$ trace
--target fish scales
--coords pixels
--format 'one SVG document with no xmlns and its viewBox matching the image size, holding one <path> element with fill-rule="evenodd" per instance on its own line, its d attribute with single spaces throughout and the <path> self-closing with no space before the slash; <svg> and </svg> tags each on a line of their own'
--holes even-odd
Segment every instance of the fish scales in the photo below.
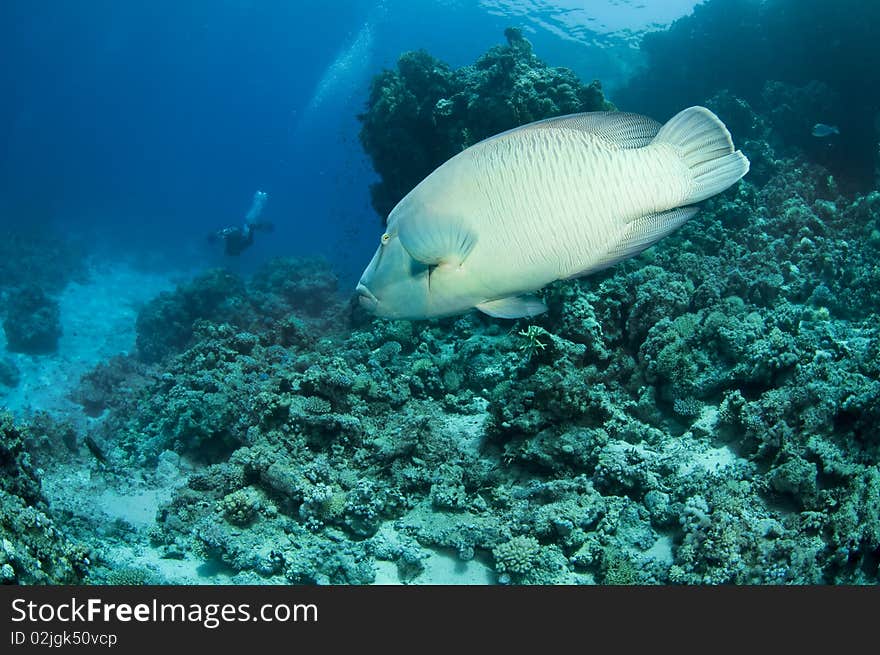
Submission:
<svg viewBox="0 0 880 655">
<path fill-rule="evenodd" d="M 536 261 L 554 262 L 560 275 L 567 276 L 590 265 L 597 255 L 615 239 L 629 219 L 678 206 L 686 191 L 680 171 L 671 149 L 655 146 L 635 151 L 613 149 L 590 135 L 564 130 L 553 130 L 551 140 L 542 139 L 543 132 L 532 133 L 527 139 L 500 139 L 473 153 L 474 176 L 487 182 L 479 186 L 486 199 L 485 211 L 474 211 L 474 222 L 483 221 L 492 228 L 476 248 L 498 252 L 506 265 L 514 265 L 523 257 Z M 644 181 L 637 186 L 630 182 L 635 179 Z"/>
</svg>

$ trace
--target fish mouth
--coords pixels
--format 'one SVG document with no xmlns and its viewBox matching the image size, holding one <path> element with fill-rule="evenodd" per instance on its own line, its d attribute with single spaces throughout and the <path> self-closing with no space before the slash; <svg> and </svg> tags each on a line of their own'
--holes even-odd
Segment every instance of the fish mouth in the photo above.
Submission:
<svg viewBox="0 0 880 655">
<path fill-rule="evenodd" d="M 361 283 L 359 283 L 356 288 L 356 292 L 358 296 L 358 300 L 361 306 L 368 311 L 375 312 L 379 302 L 375 296 L 366 286 Z"/>
</svg>

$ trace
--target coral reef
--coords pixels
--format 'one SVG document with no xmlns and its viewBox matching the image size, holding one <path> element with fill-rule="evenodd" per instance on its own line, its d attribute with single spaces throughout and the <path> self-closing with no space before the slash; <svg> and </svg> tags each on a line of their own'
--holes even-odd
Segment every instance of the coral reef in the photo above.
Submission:
<svg viewBox="0 0 880 655">
<path fill-rule="evenodd" d="M 86 259 L 84 250 L 47 225 L 28 217 L 28 226 L 10 216 L 4 216 L 5 221 L 0 229 L 0 292 L 26 285 L 36 285 L 50 293 L 59 293 L 69 281 L 81 281 L 87 278 Z M 20 223 L 14 228 L 8 226 L 16 222 Z"/>
<path fill-rule="evenodd" d="M 127 586 L 159 585 L 165 583 L 153 572 L 144 568 L 132 567 L 125 567 L 117 570 L 107 571 L 104 575 L 96 576 L 89 580 L 90 584 L 102 585 Z"/>
<path fill-rule="evenodd" d="M 71 399 L 80 405 L 88 416 L 97 417 L 109 406 L 124 404 L 127 397 L 134 395 L 149 381 L 149 370 L 143 363 L 131 357 L 123 356 L 115 356 L 105 362 L 101 362 L 93 369 L 81 377 L 78 385 L 71 394 Z"/>
<path fill-rule="evenodd" d="M 373 80 L 367 110 L 359 117 L 362 123 L 361 141 L 381 180 L 370 188 L 373 206 L 384 219 L 401 198 L 440 164 L 470 145 L 505 130 L 540 119 L 577 112 L 603 110 L 613 108 L 605 101 L 599 82 L 583 85 L 571 70 L 547 65 L 534 55 L 531 45 L 517 28 L 509 28 L 505 33 L 507 45 L 493 47 L 472 65 L 453 70 L 424 51 L 408 52 L 400 57 L 396 70 L 386 70 Z"/>
<path fill-rule="evenodd" d="M 3 327 L 6 335 L 8 351 L 31 354 L 46 354 L 56 351 L 62 332 L 59 304 L 36 285 L 30 284 L 12 290 L 7 296 Z"/>
<path fill-rule="evenodd" d="M 90 564 L 88 548 L 69 539 L 50 515 L 40 488 L 40 477 L 33 466 L 25 444 L 27 432 L 14 424 L 10 414 L 0 414 L 0 584 L 80 584 L 87 576 Z"/>
<path fill-rule="evenodd" d="M 540 543 L 532 536 L 519 535 L 493 548 L 493 553 L 496 563 L 496 570 L 501 573 L 520 577 L 527 576 L 532 570 L 541 551 Z"/>
<path fill-rule="evenodd" d="M 18 386 L 20 379 L 20 372 L 14 361 L 9 358 L 2 358 L 0 361 L 0 385 L 10 388 Z"/>
<path fill-rule="evenodd" d="M 188 284 L 180 286 L 175 292 L 165 292 L 147 304 L 139 313 L 137 319 L 137 349 L 140 359 L 147 363 L 155 362 L 172 353 L 180 351 L 188 345 L 192 337 L 194 323 L 201 318 L 230 322 L 242 321 L 242 314 L 246 312 L 243 299 L 244 287 L 240 279 L 220 269 L 204 273 Z"/>
<path fill-rule="evenodd" d="M 198 321 L 206 320 L 246 328 L 254 322 L 282 318 L 295 312 L 304 316 L 321 317 L 331 304 L 337 288 L 335 276 L 322 260 L 293 261 L 279 258 L 268 263 L 255 274 L 249 290 L 241 279 L 223 270 L 212 270 L 181 286 L 174 292 L 165 292 L 149 303 L 139 312 L 137 320 L 137 347 L 139 358 L 146 363 L 157 362 L 171 354 L 179 352 L 192 342 L 194 327 Z M 296 340 L 296 322 L 277 327 Z"/>
<path fill-rule="evenodd" d="M 477 313 L 441 320 L 417 322 L 370 320 L 336 297 L 334 276 L 321 264 L 280 259 L 247 280 L 223 272 L 210 273 L 148 304 L 139 317 L 139 359 L 117 358 L 85 375 L 75 397 L 94 418 L 82 441 L 94 455 L 92 478 L 122 485 L 137 476 L 168 489 L 141 532 L 95 525 L 94 517 L 70 514 L 77 533 L 106 535 L 169 560 L 203 565 L 239 583 L 368 584 L 379 580 L 383 562 L 405 583 L 419 582 L 439 556 L 482 567 L 501 584 L 876 584 L 880 579 L 880 441 L 875 427 L 880 420 L 880 192 L 849 194 L 836 176 L 787 143 L 791 111 L 775 99 L 773 111 L 727 90 L 698 99 L 726 118 L 754 167 L 743 183 L 706 203 L 697 217 L 639 257 L 585 279 L 560 282 L 542 292 L 550 311 L 530 321 L 502 322 Z M 0 554 L 0 572 L 14 582 L 81 580 L 88 568 L 82 550 L 52 526 L 24 444 L 50 464 L 53 443 L 77 450 L 77 428 L 46 418 L 34 421 L 27 435 L 2 419 L 0 528 L 15 547 Z M 455 74 L 424 55 L 412 55 L 383 80 L 409 89 L 414 107 L 435 108 Z M 534 57 L 514 32 L 481 70 L 487 79 Z M 97 571 L 88 581 L 137 584 L 159 578 L 145 566 Z M 762 86 L 768 98 L 795 97 L 806 87 Z M 399 114 L 402 135 L 412 114 Z"/>
</svg>

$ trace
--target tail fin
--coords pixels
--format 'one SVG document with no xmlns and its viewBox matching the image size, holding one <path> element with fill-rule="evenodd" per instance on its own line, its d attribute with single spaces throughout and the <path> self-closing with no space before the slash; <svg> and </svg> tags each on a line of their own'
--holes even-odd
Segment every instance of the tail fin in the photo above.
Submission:
<svg viewBox="0 0 880 655">
<path fill-rule="evenodd" d="M 735 150 L 730 133 L 720 119 L 712 112 L 704 107 L 694 106 L 680 112 L 662 126 L 651 143 L 668 143 L 674 147 L 693 175 L 691 193 L 682 204 L 692 204 L 706 199 L 730 187 L 749 171 L 749 161 L 740 151 Z"/>
</svg>

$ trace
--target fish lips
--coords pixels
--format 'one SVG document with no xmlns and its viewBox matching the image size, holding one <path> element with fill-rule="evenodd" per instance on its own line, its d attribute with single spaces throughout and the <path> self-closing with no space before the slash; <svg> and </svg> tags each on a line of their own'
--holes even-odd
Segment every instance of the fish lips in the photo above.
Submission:
<svg viewBox="0 0 880 655">
<path fill-rule="evenodd" d="M 366 310 L 372 313 L 376 313 L 379 301 L 371 291 L 362 283 L 358 283 L 356 290 L 359 304 Z"/>
</svg>

